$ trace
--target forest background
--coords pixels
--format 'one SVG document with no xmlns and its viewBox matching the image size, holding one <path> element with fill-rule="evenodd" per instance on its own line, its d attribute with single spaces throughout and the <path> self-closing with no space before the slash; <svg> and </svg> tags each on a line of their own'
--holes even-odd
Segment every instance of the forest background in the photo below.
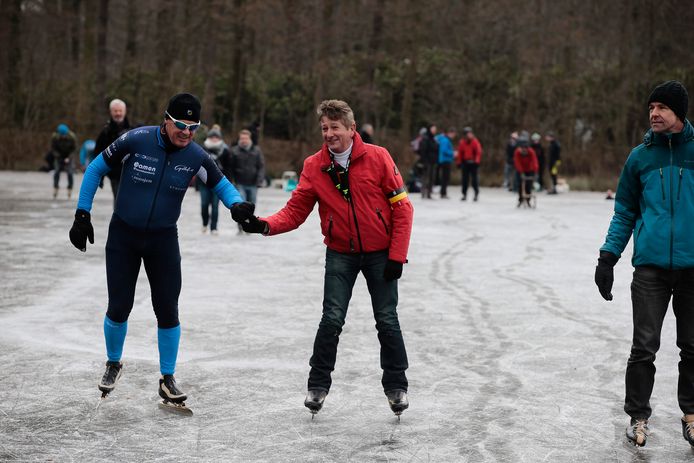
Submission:
<svg viewBox="0 0 694 463">
<path fill-rule="evenodd" d="M 116 97 L 127 102 L 131 123 L 159 124 L 168 98 L 179 91 L 191 91 L 203 101 L 203 123 L 220 123 L 228 143 L 241 128 L 256 120 L 261 124 L 261 141 L 271 174 L 301 169 L 302 160 L 321 144 L 315 113 L 316 104 L 327 98 L 345 99 L 355 111 L 357 122 L 374 124 L 377 143 L 388 147 L 403 171 L 408 171 L 416 157 L 408 144 L 423 124 L 434 123 L 441 128 L 471 126 L 485 148 L 481 176 L 484 184 L 499 184 L 510 131 L 555 132 L 562 145 L 562 171 L 573 188 L 612 189 L 631 147 L 639 144 L 648 125 L 646 100 L 654 84 L 676 78 L 693 90 L 694 9 L 689 1 L 661 0 L 463 0 L 459 1 L 371 0 L 212 0 L 196 2 L 153 0 L 0 0 L 0 147 L 0 169 L 34 169 L 41 165 L 57 123 L 67 123 L 81 141 L 95 137 L 108 118 L 107 102 Z"/>
</svg>

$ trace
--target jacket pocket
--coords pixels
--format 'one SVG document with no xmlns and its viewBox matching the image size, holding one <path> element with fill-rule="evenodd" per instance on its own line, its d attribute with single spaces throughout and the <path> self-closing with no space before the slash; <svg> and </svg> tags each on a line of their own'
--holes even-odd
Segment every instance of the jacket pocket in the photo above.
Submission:
<svg viewBox="0 0 694 463">
<path fill-rule="evenodd" d="M 385 230 L 386 235 L 389 235 L 389 230 L 384 218 L 381 212 L 381 209 L 377 208 L 376 211 L 378 217 L 381 222 L 382 223 Z"/>
</svg>

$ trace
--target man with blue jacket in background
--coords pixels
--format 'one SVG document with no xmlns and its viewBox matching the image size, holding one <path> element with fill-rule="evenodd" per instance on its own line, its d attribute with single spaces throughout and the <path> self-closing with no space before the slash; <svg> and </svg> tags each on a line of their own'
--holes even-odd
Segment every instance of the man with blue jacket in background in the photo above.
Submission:
<svg viewBox="0 0 694 463">
<path fill-rule="evenodd" d="M 687 119 L 688 95 L 683 85 L 676 81 L 668 81 L 657 86 L 648 98 L 649 117 L 651 129 L 646 133 L 643 143 L 632 150 L 622 171 L 615 200 L 614 214 L 595 270 L 595 281 L 604 300 L 612 301 L 613 269 L 633 233 L 634 249 L 632 263 L 635 269 L 631 286 L 633 317 L 633 340 L 625 378 L 626 393 L 624 410 L 632 418 L 626 430 L 626 437 L 637 446 L 644 446 L 649 434 L 648 423 L 652 410 L 649 402 L 653 387 L 655 371 L 654 360 L 660 344 L 660 336 L 664 318 L 671 298 L 677 326 L 677 345 L 680 349 L 678 401 L 683 414 L 681 421 L 683 437 L 694 447 L 694 234 L 691 227 L 694 222 L 694 129 Z"/>
<path fill-rule="evenodd" d="M 87 239 L 94 244 L 94 234 L 90 216 L 93 199 L 101 178 L 113 169 L 121 170 L 122 174 L 106 243 L 106 267 L 109 305 L 103 322 L 107 356 L 106 369 L 99 386 L 104 396 L 113 390 L 122 373 L 121 358 L 127 330 L 127 321 L 134 302 L 135 287 L 142 261 L 150 283 L 152 304 L 157 320 L 160 373 L 159 394 L 166 403 L 182 404 L 187 397 L 176 385 L 174 374 L 181 330 L 178 315 L 178 302 L 181 286 L 181 258 L 176 224 L 181 212 L 181 203 L 193 176 L 216 192 L 237 222 L 253 216 L 254 204 L 243 202 L 237 190 L 224 176 L 212 158 L 196 143 L 192 143 L 195 132 L 200 125 L 201 104 L 194 95 L 181 92 L 170 99 L 161 125 L 135 129 L 121 135 L 89 164 L 82 182 L 74 223 L 69 235 L 73 245 L 84 253 Z"/>
</svg>

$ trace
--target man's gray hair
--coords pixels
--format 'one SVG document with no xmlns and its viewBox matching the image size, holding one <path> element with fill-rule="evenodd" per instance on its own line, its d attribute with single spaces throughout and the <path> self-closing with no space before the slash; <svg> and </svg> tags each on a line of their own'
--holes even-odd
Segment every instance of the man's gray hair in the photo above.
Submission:
<svg viewBox="0 0 694 463">
<path fill-rule="evenodd" d="M 318 120 L 322 119 L 322 117 L 326 117 L 330 120 L 342 122 L 345 127 L 350 128 L 355 122 L 354 113 L 347 103 L 341 100 L 323 100 L 320 104 L 317 110 Z"/>
<path fill-rule="evenodd" d="M 127 106 L 125 102 L 123 100 L 119 99 L 113 99 L 109 104 L 109 110 L 113 109 L 114 106 L 121 105 L 127 108 Z"/>
</svg>

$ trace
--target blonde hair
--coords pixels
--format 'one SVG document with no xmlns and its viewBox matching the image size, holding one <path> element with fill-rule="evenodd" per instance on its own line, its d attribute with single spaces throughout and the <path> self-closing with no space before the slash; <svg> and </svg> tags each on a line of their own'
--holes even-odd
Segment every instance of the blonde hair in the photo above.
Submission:
<svg viewBox="0 0 694 463">
<path fill-rule="evenodd" d="M 342 122 L 345 127 L 351 127 L 355 122 L 354 114 L 352 110 L 346 102 L 341 100 L 323 100 L 317 109 L 317 113 L 319 121 L 324 117 L 326 117 L 330 120 Z"/>
</svg>

